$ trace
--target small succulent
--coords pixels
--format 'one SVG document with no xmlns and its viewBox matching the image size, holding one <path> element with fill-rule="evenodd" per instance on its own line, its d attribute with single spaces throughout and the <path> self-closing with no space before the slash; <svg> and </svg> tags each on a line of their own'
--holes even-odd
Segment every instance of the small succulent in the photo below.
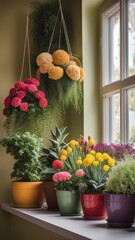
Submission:
<svg viewBox="0 0 135 240">
<path fill-rule="evenodd" d="M 60 150 L 66 146 L 68 146 L 65 141 L 65 140 L 68 135 L 68 133 L 65 133 L 65 132 L 67 128 L 68 127 L 64 127 L 60 128 L 56 125 L 55 126 L 55 132 L 51 131 L 52 138 L 46 138 L 50 141 L 51 145 L 51 146 L 47 148 L 43 148 L 44 155 L 43 153 L 42 157 L 44 162 L 44 170 L 42 172 L 47 180 L 51 180 L 52 178 L 52 174 L 55 172 L 53 168 L 52 170 L 52 163 L 55 159 L 59 159 L 58 152 L 59 154 Z"/>
</svg>

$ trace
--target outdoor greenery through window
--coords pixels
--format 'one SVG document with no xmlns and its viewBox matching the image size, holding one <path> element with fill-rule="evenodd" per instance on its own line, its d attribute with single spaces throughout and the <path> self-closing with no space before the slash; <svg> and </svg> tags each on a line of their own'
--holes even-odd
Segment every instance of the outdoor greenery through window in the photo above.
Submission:
<svg viewBox="0 0 135 240">
<path fill-rule="evenodd" d="M 135 147 L 135 0 L 121 0 L 119 4 L 119 2 L 108 9 L 102 14 L 102 86 L 103 108 L 103 141 L 107 143 L 132 143 Z"/>
</svg>

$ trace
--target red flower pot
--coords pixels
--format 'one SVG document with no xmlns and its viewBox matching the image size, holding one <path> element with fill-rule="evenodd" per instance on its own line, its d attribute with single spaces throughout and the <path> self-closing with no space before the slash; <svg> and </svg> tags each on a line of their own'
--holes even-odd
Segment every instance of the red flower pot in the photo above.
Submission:
<svg viewBox="0 0 135 240">
<path fill-rule="evenodd" d="M 84 215 L 84 219 L 89 220 L 101 220 L 106 218 L 106 212 L 104 204 L 104 198 L 103 194 L 81 194 L 81 202 Z"/>
</svg>

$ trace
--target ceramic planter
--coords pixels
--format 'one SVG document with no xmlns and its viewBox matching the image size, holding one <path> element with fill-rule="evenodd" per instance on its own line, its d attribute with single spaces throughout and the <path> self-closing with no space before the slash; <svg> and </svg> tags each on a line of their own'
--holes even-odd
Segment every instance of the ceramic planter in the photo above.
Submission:
<svg viewBox="0 0 135 240">
<path fill-rule="evenodd" d="M 101 220 L 106 218 L 106 212 L 104 202 L 104 198 L 103 194 L 81 194 L 81 203 L 84 215 L 84 219 L 89 220 Z"/>
<path fill-rule="evenodd" d="M 48 211 L 59 210 L 58 204 L 57 200 L 56 191 L 54 188 L 54 182 L 51 182 L 43 181 L 43 188 L 46 201 L 47 207 L 47 209 Z"/>
<path fill-rule="evenodd" d="M 107 218 L 108 226 L 111 227 L 131 227 L 131 226 L 133 223 L 135 215 L 135 195 L 128 195 L 130 196 L 123 194 L 105 194 L 104 197 L 106 210 L 107 212 Z"/>
<path fill-rule="evenodd" d="M 12 183 L 11 181 L 11 187 L 14 201 L 15 207 L 24 208 L 38 208 L 42 207 L 42 206 L 44 202 L 44 198 L 43 187 L 42 182 L 17 182 L 13 181 Z"/>
<path fill-rule="evenodd" d="M 78 192 L 62 191 L 56 190 L 56 193 L 59 207 L 60 211 L 60 214 L 66 216 L 82 215 L 81 214 L 82 208 L 81 210 L 80 194 Z"/>
</svg>

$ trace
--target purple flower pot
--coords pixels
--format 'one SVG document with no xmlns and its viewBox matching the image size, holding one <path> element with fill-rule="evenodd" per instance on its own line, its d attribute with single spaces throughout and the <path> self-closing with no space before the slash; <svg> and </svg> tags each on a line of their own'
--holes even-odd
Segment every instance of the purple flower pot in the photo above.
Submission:
<svg viewBox="0 0 135 240">
<path fill-rule="evenodd" d="M 111 227 L 131 227 L 132 223 L 133 225 L 135 214 L 135 195 L 117 194 L 105 194 L 104 197 L 105 206 L 107 214 L 107 218 L 108 226 Z"/>
</svg>

